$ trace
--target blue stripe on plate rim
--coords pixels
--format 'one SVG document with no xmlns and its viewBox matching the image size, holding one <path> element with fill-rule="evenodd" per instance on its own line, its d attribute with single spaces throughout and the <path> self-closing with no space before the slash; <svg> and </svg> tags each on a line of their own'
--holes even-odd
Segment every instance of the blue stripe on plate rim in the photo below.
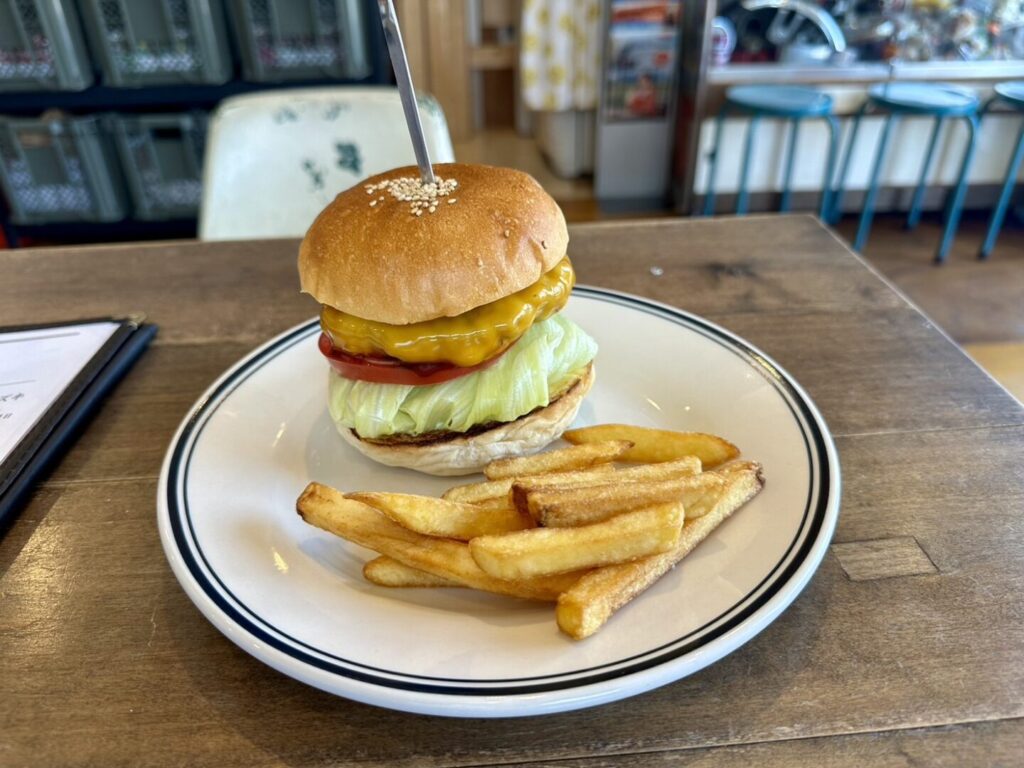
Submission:
<svg viewBox="0 0 1024 768">
<path fill-rule="evenodd" d="M 319 323 L 315 318 L 286 332 L 262 346 L 225 373 L 188 416 L 169 448 L 158 492 L 166 504 L 168 536 L 163 541 L 169 556 L 177 555 L 194 585 L 211 601 L 213 609 L 249 639 L 281 653 L 295 662 L 342 678 L 391 689 L 446 696 L 520 696 L 572 690 L 638 674 L 701 650 L 739 627 L 764 608 L 803 570 L 797 591 L 772 613 L 780 613 L 804 586 L 823 555 L 834 530 L 838 513 L 839 469 L 835 449 L 825 423 L 810 399 L 788 374 L 763 353 L 735 335 L 702 318 L 659 302 L 611 290 L 577 285 L 575 294 L 652 314 L 696 332 L 741 357 L 778 390 L 800 427 L 812 475 L 801 524 L 784 555 L 756 586 L 716 618 L 681 637 L 640 654 L 593 667 L 539 677 L 486 680 L 418 676 L 370 666 L 332 655 L 293 638 L 239 601 L 208 563 L 193 529 L 187 489 L 193 449 L 206 423 L 235 388 L 288 348 L 318 332 Z M 725 654 L 720 653 L 705 660 L 701 667 Z M 229 634 L 231 639 L 251 651 L 240 639 Z M 815 562 L 807 562 L 813 550 Z"/>
</svg>

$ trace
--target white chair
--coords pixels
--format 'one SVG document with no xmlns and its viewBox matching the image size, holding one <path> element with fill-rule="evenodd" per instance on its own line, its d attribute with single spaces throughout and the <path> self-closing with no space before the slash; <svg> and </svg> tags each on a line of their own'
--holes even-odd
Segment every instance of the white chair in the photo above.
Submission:
<svg viewBox="0 0 1024 768">
<path fill-rule="evenodd" d="M 415 165 L 415 158 L 396 88 L 337 87 L 272 91 L 230 98 L 221 103 L 210 121 L 203 172 L 203 190 L 199 222 L 199 238 L 206 240 L 247 239 L 302 236 L 319 212 L 341 191 L 376 173 L 404 165 Z M 433 163 L 454 161 L 454 153 L 443 111 L 431 95 L 419 95 L 419 113 Z"/>
</svg>

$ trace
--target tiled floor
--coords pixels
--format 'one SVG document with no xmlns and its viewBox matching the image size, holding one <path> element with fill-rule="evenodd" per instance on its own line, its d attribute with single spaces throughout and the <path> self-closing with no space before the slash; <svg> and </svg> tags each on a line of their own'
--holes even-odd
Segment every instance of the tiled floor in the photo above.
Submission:
<svg viewBox="0 0 1024 768">
<path fill-rule="evenodd" d="M 562 206 L 576 202 L 592 203 L 593 199 L 593 188 L 589 180 L 567 180 L 558 177 L 550 170 L 533 140 L 519 136 L 513 129 L 494 129 L 478 133 L 473 137 L 454 144 L 455 158 L 460 162 L 505 166 L 517 168 L 533 175 Z"/>
<path fill-rule="evenodd" d="M 1024 403 L 1024 342 L 1005 342 L 1003 343 L 975 344 L 965 345 L 966 351 L 998 381 Z"/>
</svg>

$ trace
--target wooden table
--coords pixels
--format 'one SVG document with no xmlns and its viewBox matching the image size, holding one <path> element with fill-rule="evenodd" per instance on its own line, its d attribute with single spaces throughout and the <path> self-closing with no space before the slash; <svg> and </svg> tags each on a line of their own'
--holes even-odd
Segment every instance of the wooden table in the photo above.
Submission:
<svg viewBox="0 0 1024 768">
<path fill-rule="evenodd" d="M 315 313 L 313 301 L 297 293 L 294 241 L 212 244 L 182 243 L 0 252 L 0 325 L 145 311 L 161 328 L 158 340 L 119 387 L 0 543 L 0 765 L 188 766 L 488 765 L 529 763 L 570 768 L 697 765 L 733 766 L 1020 765 L 1024 752 L 1024 408 L 972 363 L 949 339 L 813 218 L 751 217 L 743 219 L 610 223 L 573 227 L 571 251 L 581 281 L 650 296 L 706 316 L 758 344 L 794 374 L 818 404 L 836 436 L 844 474 L 843 506 L 836 540 L 812 583 L 780 619 L 738 652 L 685 680 L 624 702 L 556 716 L 494 721 L 447 720 L 392 712 L 339 699 L 284 677 L 239 650 L 200 615 L 177 584 L 162 554 L 155 522 L 156 481 L 163 451 L 189 405 L 216 376 L 257 344 Z"/>
</svg>

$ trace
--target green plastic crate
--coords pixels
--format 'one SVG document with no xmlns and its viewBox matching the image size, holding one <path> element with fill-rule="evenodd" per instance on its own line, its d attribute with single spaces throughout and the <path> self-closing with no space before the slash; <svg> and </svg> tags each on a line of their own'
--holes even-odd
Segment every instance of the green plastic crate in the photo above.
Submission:
<svg viewBox="0 0 1024 768">
<path fill-rule="evenodd" d="M 360 79 L 371 75 L 367 35 L 367 0 L 232 0 L 232 19 L 241 51 L 245 79 L 259 82 L 277 82 L 291 80 L 336 79 Z"/>
<path fill-rule="evenodd" d="M 101 117 L 49 119 L 0 119 L 0 181 L 11 212 L 11 220 L 17 224 L 39 224 L 73 221 L 119 221 L 127 214 L 126 198 L 115 153 Z"/>
<path fill-rule="evenodd" d="M 51 90 L 83 90 L 95 80 L 75 8 L 71 0 L 0 0 L 0 91 Z"/>
<path fill-rule="evenodd" d="M 208 118 L 201 113 L 119 116 L 115 120 L 115 141 L 132 200 L 135 218 L 151 220 L 195 217 L 198 212 L 202 189 L 202 162 Z"/>
<path fill-rule="evenodd" d="M 79 0 L 91 42 L 106 83 L 116 87 L 167 84 L 221 84 L 232 77 L 232 61 L 227 39 L 225 15 L 221 0 Z"/>
</svg>

